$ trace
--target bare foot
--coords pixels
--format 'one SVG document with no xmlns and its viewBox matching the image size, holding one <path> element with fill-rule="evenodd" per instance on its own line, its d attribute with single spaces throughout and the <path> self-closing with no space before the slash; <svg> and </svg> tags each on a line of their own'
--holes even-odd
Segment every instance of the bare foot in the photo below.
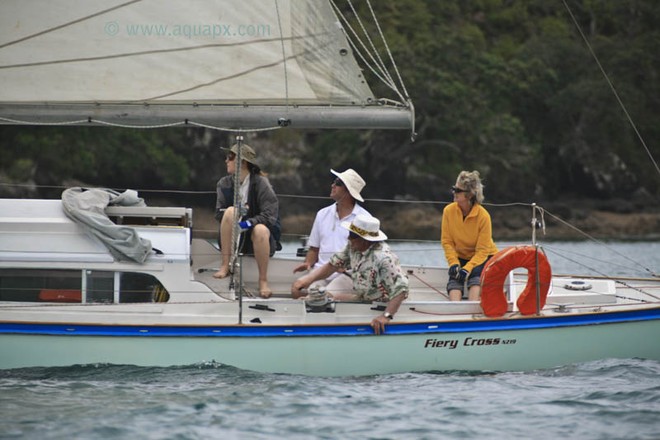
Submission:
<svg viewBox="0 0 660 440">
<path fill-rule="evenodd" d="M 267 281 L 259 281 L 259 293 L 262 298 L 270 298 L 272 294 L 272 290 L 269 287 Z"/>
<path fill-rule="evenodd" d="M 229 274 L 229 269 L 226 267 L 221 267 L 217 272 L 213 274 L 213 277 L 216 278 L 221 279 L 227 277 Z"/>
</svg>

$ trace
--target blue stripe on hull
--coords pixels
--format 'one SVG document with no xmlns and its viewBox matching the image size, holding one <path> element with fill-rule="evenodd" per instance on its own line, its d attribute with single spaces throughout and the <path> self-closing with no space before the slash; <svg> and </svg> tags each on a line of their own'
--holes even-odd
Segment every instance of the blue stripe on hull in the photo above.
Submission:
<svg viewBox="0 0 660 440">
<path fill-rule="evenodd" d="M 165 337 L 222 337 L 343 336 L 366 335 L 373 334 L 370 325 L 297 325 L 283 326 L 261 325 L 197 326 L 167 326 L 153 325 L 137 326 L 113 325 L 55 324 L 18 323 L 0 322 L 0 334 L 68 335 L 75 336 L 120 336 Z M 455 333 L 557 328 L 653 320 L 660 320 L 660 308 L 568 316 L 518 318 L 514 319 L 491 319 L 450 322 L 431 322 L 408 324 L 399 324 L 393 323 L 387 326 L 386 335 Z"/>
</svg>

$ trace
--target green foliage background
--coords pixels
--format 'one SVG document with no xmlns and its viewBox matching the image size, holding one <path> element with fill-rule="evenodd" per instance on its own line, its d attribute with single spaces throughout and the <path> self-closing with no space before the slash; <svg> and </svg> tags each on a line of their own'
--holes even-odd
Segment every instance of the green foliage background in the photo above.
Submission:
<svg viewBox="0 0 660 440">
<path fill-rule="evenodd" d="M 247 141 L 258 147 L 263 163 L 279 193 L 326 195 L 330 178 L 329 169 L 354 168 L 367 179 L 367 198 L 405 198 L 421 200 L 448 200 L 447 190 L 461 169 L 479 169 L 485 181 L 488 201 L 544 201 L 567 197 L 623 200 L 633 197 L 655 206 L 660 196 L 660 177 L 577 31 L 562 0 L 379 0 L 373 5 L 416 109 L 416 143 L 406 131 L 283 131 L 251 135 Z M 231 144 L 230 134 L 198 129 L 131 130 L 100 127 L 39 127 L 1 126 L 0 131 L 0 177 L 4 182 L 61 185 L 76 181 L 86 185 L 143 189 L 214 190 L 215 180 L 224 173 L 222 154 L 217 147 Z M 566 0 L 612 81 L 654 158 L 658 158 L 660 94 L 660 3 L 656 0 Z M 390 96 L 381 85 L 374 86 L 376 96 Z M 39 189 L 31 196 L 50 196 L 49 189 Z M 364 2 L 356 2 L 360 13 L 368 13 Z"/>
</svg>

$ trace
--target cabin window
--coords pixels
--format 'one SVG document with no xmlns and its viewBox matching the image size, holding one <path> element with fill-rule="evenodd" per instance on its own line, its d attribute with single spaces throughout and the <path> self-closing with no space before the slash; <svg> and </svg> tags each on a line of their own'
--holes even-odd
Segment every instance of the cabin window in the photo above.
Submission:
<svg viewBox="0 0 660 440">
<path fill-rule="evenodd" d="M 147 274 L 125 272 L 127 273 L 120 273 L 120 302 L 124 303 L 147 302 L 167 302 L 169 299 L 169 294 L 156 278 Z"/>
<path fill-rule="evenodd" d="M 140 303 L 167 302 L 169 298 L 169 293 L 153 275 L 139 273 L 83 270 L 17 269 L 0 269 L 0 301 L 79 303 L 83 302 L 90 303 Z"/>
<path fill-rule="evenodd" d="M 0 269 L 0 301 L 7 301 L 35 302 L 42 301 L 69 302 L 81 302 L 81 270 L 54 270 L 32 269 Z"/>
<path fill-rule="evenodd" d="M 85 279 L 86 283 L 86 303 L 114 303 L 114 272 L 86 270 L 86 275 Z"/>
</svg>

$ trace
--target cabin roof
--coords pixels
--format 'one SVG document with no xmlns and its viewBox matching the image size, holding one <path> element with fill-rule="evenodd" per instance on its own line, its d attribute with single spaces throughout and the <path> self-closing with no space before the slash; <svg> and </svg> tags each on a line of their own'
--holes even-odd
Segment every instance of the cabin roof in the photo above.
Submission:
<svg viewBox="0 0 660 440">
<path fill-rule="evenodd" d="M 100 240 L 88 233 L 87 229 L 65 216 L 61 200 L 17 199 L 0 199 L 0 261 L 97 262 L 111 263 L 115 260 Z M 192 223 L 191 210 L 183 208 L 153 208 L 143 207 L 137 208 L 124 207 L 107 209 L 110 219 L 125 226 L 137 224 L 141 226 L 133 226 L 141 237 L 151 241 L 153 247 L 163 252 L 163 256 L 170 260 L 188 260 L 190 256 L 190 227 Z"/>
</svg>

